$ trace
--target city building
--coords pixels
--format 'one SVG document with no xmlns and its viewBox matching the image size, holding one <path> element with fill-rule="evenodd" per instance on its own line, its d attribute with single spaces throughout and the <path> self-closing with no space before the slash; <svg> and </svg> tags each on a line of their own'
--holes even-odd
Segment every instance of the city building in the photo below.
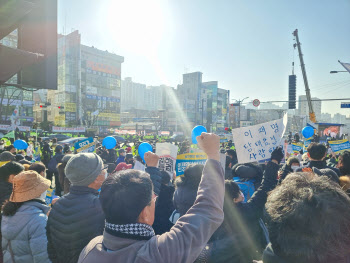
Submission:
<svg viewBox="0 0 350 263">
<path fill-rule="evenodd" d="M 177 89 L 177 93 L 179 101 L 186 116 L 191 126 L 194 126 L 201 123 L 201 119 L 203 114 L 201 108 L 201 98 L 202 76 L 202 72 L 195 72 L 183 74 L 183 85 L 178 85 Z"/>
<path fill-rule="evenodd" d="M 309 116 L 309 110 L 308 103 L 306 95 L 301 95 L 299 96 L 298 105 L 298 114 L 302 116 Z M 321 119 L 321 115 L 322 101 L 318 98 L 314 97 L 310 100 L 312 100 L 313 109 L 315 113 L 317 121 L 320 117 Z"/>
<path fill-rule="evenodd" d="M 98 126 L 102 129 L 121 126 L 120 116 L 121 108 L 121 65 L 124 61 L 123 57 L 118 55 L 81 44 L 81 37 L 79 31 L 75 31 L 67 35 L 59 35 L 58 40 L 58 87 L 57 91 L 49 90 L 47 95 L 48 103 L 52 105 L 47 107 L 47 116 L 48 120 L 59 126 L 72 126 L 83 125 L 88 127 L 93 126 Z"/>
<path fill-rule="evenodd" d="M 228 110 L 229 106 L 229 92 L 230 91 L 218 88 L 218 82 L 216 81 L 202 82 L 202 72 L 195 72 L 183 74 L 183 84 L 177 86 L 177 97 L 182 109 L 186 116 L 190 126 L 193 127 L 200 124 L 206 127 L 208 131 L 215 132 L 223 132 L 225 127 L 227 127 L 229 123 L 229 114 Z"/>
<path fill-rule="evenodd" d="M 345 124 L 346 122 L 346 115 L 341 114 L 339 113 L 335 113 L 332 119 L 333 124 L 334 123 Z"/>
<path fill-rule="evenodd" d="M 131 77 L 128 77 L 121 81 L 121 106 L 122 112 L 126 112 L 132 110 L 130 109 L 141 110 L 147 110 L 145 106 L 146 106 L 144 101 L 145 97 L 146 85 L 144 84 L 133 82 Z"/>
</svg>

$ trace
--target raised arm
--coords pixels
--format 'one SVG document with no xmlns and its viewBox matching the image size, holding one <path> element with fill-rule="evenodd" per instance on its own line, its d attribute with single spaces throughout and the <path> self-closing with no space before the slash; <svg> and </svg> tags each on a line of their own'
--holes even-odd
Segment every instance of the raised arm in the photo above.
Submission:
<svg viewBox="0 0 350 263">
<path fill-rule="evenodd" d="M 221 166 L 220 162 L 219 145 L 219 137 L 214 134 L 201 133 L 203 134 L 197 137 L 199 147 L 209 156 L 204 168 L 201 182 L 198 191 L 196 200 L 194 204 L 185 215 L 180 218 L 170 231 L 152 240 L 157 244 L 151 244 L 158 247 L 159 254 L 152 256 L 159 257 L 160 262 L 165 262 L 172 263 L 185 262 L 192 263 L 197 258 L 216 229 L 220 226 L 224 218 L 223 209 L 224 191 L 224 171 Z"/>
</svg>

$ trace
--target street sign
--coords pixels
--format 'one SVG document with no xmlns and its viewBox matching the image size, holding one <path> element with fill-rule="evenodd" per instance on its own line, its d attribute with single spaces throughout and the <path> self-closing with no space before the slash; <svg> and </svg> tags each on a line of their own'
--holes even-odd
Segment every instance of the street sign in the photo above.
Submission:
<svg viewBox="0 0 350 263">
<path fill-rule="evenodd" d="M 258 107 L 260 105 L 260 101 L 258 99 L 254 99 L 256 100 L 253 100 L 253 106 Z"/>
<path fill-rule="evenodd" d="M 341 108 L 350 108 L 350 102 L 341 102 Z"/>
</svg>

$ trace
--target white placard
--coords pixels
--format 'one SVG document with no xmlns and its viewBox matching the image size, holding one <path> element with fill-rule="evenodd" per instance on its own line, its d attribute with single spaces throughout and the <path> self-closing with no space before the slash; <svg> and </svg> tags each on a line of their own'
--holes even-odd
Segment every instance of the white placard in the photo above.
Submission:
<svg viewBox="0 0 350 263">
<path fill-rule="evenodd" d="M 145 165 L 144 165 L 140 162 L 139 161 L 135 161 L 134 170 L 144 171 L 143 172 L 145 171 Z"/>
<path fill-rule="evenodd" d="M 271 158 L 271 154 L 274 149 L 281 144 L 282 138 L 285 132 L 287 124 L 288 119 L 286 113 L 283 118 L 278 120 L 268 122 L 252 126 L 234 129 L 232 132 L 237 154 L 239 164 L 240 163 L 246 163 L 259 161 L 264 160 Z"/>
<path fill-rule="evenodd" d="M 157 143 L 156 146 L 156 154 L 160 157 L 158 166 L 160 170 L 168 172 L 168 173 L 171 179 L 175 170 L 176 160 L 178 151 L 178 147 L 173 144 L 169 143 Z"/>
</svg>

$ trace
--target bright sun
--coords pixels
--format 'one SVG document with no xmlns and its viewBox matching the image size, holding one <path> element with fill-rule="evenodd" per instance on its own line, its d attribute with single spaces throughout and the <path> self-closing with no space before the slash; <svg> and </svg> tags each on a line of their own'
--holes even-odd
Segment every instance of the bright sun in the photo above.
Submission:
<svg viewBox="0 0 350 263">
<path fill-rule="evenodd" d="M 106 18 L 108 27 L 108 31 L 112 33 L 111 37 L 114 42 L 124 49 L 134 53 L 148 57 L 153 57 L 160 43 L 164 30 L 165 19 L 160 0 L 110 0 L 107 6 L 107 10 Z"/>
</svg>

